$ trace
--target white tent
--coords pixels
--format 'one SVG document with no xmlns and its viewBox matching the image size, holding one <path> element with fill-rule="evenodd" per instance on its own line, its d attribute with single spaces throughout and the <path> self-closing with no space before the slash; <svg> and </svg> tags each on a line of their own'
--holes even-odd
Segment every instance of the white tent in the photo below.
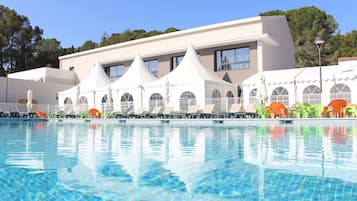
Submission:
<svg viewBox="0 0 357 201">
<path fill-rule="evenodd" d="M 114 110 L 118 111 L 122 109 L 121 103 L 121 99 L 125 100 L 122 104 L 128 106 L 127 104 L 134 104 L 135 107 L 143 107 L 144 104 L 143 95 L 145 93 L 143 85 L 150 82 L 156 80 L 156 78 L 147 68 L 143 60 L 139 54 L 137 54 L 128 70 L 118 79 L 110 85 L 112 90 L 114 105 Z M 107 95 L 108 91 L 108 86 L 104 87 L 104 88 L 97 90 L 97 100 L 101 101 L 103 96 Z M 132 95 L 132 102 L 130 98 L 129 100 L 128 94 Z"/>
<path fill-rule="evenodd" d="M 72 100 L 72 104 L 74 102 L 79 102 L 78 97 L 81 98 L 86 99 L 88 104 L 89 108 L 94 107 L 98 103 L 96 99 L 96 94 L 95 96 L 96 91 L 104 87 L 109 85 L 111 82 L 110 80 L 104 71 L 100 63 L 96 62 L 95 66 L 85 80 L 80 83 L 77 85 L 67 90 L 59 92 L 58 96 L 59 102 L 59 107 L 63 107 L 64 105 L 64 101 L 68 98 Z M 77 95 L 78 91 L 80 92 L 79 96 Z"/>
<path fill-rule="evenodd" d="M 182 109 L 180 106 L 180 97 L 185 92 L 190 92 L 195 96 L 195 100 L 187 104 L 193 104 L 195 103 L 202 109 L 208 100 L 212 98 L 213 91 L 217 90 L 221 97 L 226 97 L 227 92 L 231 91 L 236 97 L 237 91 L 237 87 L 225 81 L 218 77 L 203 64 L 193 47 L 189 46 L 183 59 L 181 62 L 172 72 L 161 78 L 144 86 L 145 88 L 145 99 L 149 101 L 153 94 L 160 94 L 165 102 L 176 110 Z"/>
<path fill-rule="evenodd" d="M 304 89 L 306 94 L 309 88 L 313 85 L 316 89 L 320 90 L 320 67 L 307 67 L 305 68 L 300 68 L 283 70 L 267 71 L 257 73 L 243 81 L 243 101 L 245 105 L 250 104 L 250 95 L 253 90 L 257 88 L 257 99 L 259 100 L 260 89 L 261 89 L 260 85 L 262 77 L 264 75 L 267 89 L 267 94 L 270 100 L 274 90 L 281 86 L 286 89 L 288 93 L 288 98 L 286 101 L 290 107 L 292 105 L 296 102 L 304 102 L 303 99 Z M 348 65 L 340 64 L 333 66 L 326 66 L 322 67 L 322 87 L 321 104 L 326 105 L 333 99 L 332 94 L 332 88 L 340 84 L 348 87 L 350 91 L 351 103 L 357 103 L 357 92 L 353 86 L 356 86 L 357 72 L 357 65 Z"/>
</svg>

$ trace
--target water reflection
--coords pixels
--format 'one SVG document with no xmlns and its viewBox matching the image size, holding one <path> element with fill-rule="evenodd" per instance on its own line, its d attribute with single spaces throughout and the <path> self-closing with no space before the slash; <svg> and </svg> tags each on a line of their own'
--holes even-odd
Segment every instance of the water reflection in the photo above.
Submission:
<svg viewBox="0 0 357 201">
<path fill-rule="evenodd" d="M 195 126 L 138 126 L 107 124 L 100 124 L 35 123 L 28 122 L 24 123 L 0 123 L 0 164 L 4 174 L 17 175 L 23 180 L 32 179 L 28 175 L 47 175 L 46 180 L 54 181 L 50 187 L 61 192 L 65 191 L 84 192 L 89 195 L 110 199 L 120 198 L 146 199 L 149 194 L 152 199 L 159 200 L 164 198 L 201 200 L 212 199 L 244 199 L 248 200 L 281 199 L 298 199 L 302 197 L 314 199 L 323 199 L 317 194 L 313 194 L 313 188 L 328 189 L 342 187 L 352 189 L 339 195 L 341 199 L 347 200 L 357 195 L 357 127 L 332 125 L 326 126 L 310 126 L 302 125 L 286 126 L 282 125 L 274 126 L 199 127 Z M 337 194 L 324 193 L 326 199 Z M 305 186 L 307 180 L 312 182 Z M 38 182 L 44 182 L 40 178 Z"/>
</svg>

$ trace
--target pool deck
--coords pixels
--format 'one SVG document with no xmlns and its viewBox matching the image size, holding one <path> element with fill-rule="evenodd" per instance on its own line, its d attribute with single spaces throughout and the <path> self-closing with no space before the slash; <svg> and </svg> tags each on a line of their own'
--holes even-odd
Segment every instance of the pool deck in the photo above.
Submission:
<svg viewBox="0 0 357 201">
<path fill-rule="evenodd" d="M 267 125 L 328 125 L 332 124 L 347 125 L 357 125 L 357 118 L 312 118 L 298 119 L 294 118 L 274 119 L 102 119 L 88 118 L 86 119 L 50 119 L 49 122 L 79 123 L 92 123 L 96 124 L 111 123 L 115 124 L 138 125 L 187 125 L 189 122 L 189 125 L 199 125 L 212 126 L 216 125 L 233 126 L 246 125 L 244 126 Z"/>
<path fill-rule="evenodd" d="M 242 125 L 246 126 L 265 125 L 328 125 L 332 124 L 345 125 L 357 125 L 357 118 L 293 118 L 271 119 L 237 119 L 221 118 L 213 119 L 215 118 L 207 119 L 135 119 L 131 118 L 127 119 L 106 119 L 86 118 L 82 119 L 78 118 L 52 118 L 48 119 L 38 118 L 1 118 L 0 122 L 48 122 L 53 123 L 57 122 L 68 123 L 86 123 L 101 124 L 108 123 L 115 124 L 138 125 L 188 125 L 186 124 L 192 125 L 203 126 L 201 125 L 210 126 L 218 125 L 227 126 L 238 126 Z"/>
</svg>

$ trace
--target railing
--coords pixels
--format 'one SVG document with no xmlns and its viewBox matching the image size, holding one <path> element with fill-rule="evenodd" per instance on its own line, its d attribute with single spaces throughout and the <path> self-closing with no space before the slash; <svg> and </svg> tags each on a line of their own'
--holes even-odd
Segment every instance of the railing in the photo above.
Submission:
<svg viewBox="0 0 357 201">
<path fill-rule="evenodd" d="M 27 104 L 11 103 L 0 103 L 0 111 L 3 112 L 17 112 L 21 113 L 34 112 L 39 111 L 48 114 L 55 113 L 53 112 L 59 111 L 59 109 L 58 105 L 42 104 L 34 104 L 33 103 L 32 108 L 28 108 Z"/>
</svg>

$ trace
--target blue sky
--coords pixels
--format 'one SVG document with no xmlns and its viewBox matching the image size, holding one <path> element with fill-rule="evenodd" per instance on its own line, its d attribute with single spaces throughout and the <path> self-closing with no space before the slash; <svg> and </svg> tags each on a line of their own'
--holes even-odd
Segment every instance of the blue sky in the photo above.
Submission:
<svg viewBox="0 0 357 201">
<path fill-rule="evenodd" d="M 100 1 L 90 0 L 63 0 L 59 1 L 41 0 L 0 0 L 0 4 L 4 5 L 29 18 L 32 25 L 36 25 L 44 29 L 44 38 L 55 38 L 61 42 L 62 47 L 69 47 L 73 44 L 76 48 L 81 45 L 87 40 L 99 41 L 104 32 L 108 34 L 121 32 L 127 29 L 144 29 L 148 31 L 155 29 L 162 31 L 169 27 L 175 27 L 181 29 L 185 29 L 233 20 L 256 16 L 262 12 L 279 9 L 286 10 L 308 6 L 315 6 L 325 11 L 329 14 L 333 15 L 339 26 L 339 30 L 343 34 L 357 28 L 357 0 L 243 0 L 222 0 L 214 1 L 208 0 L 204 1 L 200 0 L 144 0 L 140 1 L 136 0 L 104 0 Z"/>
</svg>

